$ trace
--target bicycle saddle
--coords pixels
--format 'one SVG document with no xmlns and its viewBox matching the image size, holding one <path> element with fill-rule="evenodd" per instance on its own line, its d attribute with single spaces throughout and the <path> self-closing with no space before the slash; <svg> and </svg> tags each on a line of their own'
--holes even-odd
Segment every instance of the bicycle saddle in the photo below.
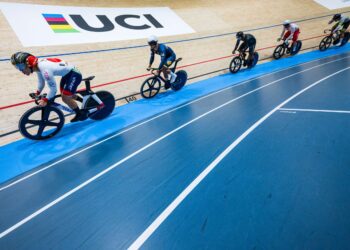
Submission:
<svg viewBox="0 0 350 250">
<path fill-rule="evenodd" d="M 94 76 L 90 76 L 81 80 L 84 81 L 90 81 L 94 79 L 96 77 Z"/>
</svg>

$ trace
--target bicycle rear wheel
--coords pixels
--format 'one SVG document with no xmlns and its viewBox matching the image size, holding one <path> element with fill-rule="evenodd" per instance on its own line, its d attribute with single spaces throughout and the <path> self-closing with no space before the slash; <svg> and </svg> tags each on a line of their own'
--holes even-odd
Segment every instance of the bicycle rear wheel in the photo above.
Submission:
<svg viewBox="0 0 350 250">
<path fill-rule="evenodd" d="M 259 59 L 259 55 L 258 52 L 254 52 L 253 59 L 251 63 L 248 67 L 249 68 L 250 68 L 254 67 L 257 63 Z"/>
<path fill-rule="evenodd" d="M 171 84 L 171 89 L 175 91 L 177 91 L 179 90 L 186 84 L 188 76 L 187 77 L 187 72 L 183 70 L 179 70 L 181 71 L 177 71 L 176 74 L 177 76 L 175 82 Z"/>
<path fill-rule="evenodd" d="M 341 46 L 343 46 L 349 41 L 350 37 L 350 33 L 349 32 L 345 32 L 344 37 L 342 41 Z"/>
<path fill-rule="evenodd" d="M 97 91 L 95 94 L 97 95 L 99 99 L 103 102 L 104 106 L 103 108 L 94 112 L 90 114 L 89 113 L 89 118 L 93 120 L 101 120 L 105 118 L 110 115 L 113 111 L 115 107 L 115 101 L 114 97 L 110 92 L 106 91 Z M 88 110 L 89 109 L 96 107 L 100 104 L 96 101 L 91 95 L 86 102 L 83 108 Z"/>
<path fill-rule="evenodd" d="M 30 109 L 24 113 L 20 119 L 19 124 L 19 130 L 22 135 L 27 138 L 33 140 L 42 140 L 50 138 L 57 134 L 62 128 L 64 124 L 64 116 L 61 110 L 57 109 L 58 108 L 52 106 L 48 106 L 44 107 L 37 106 Z"/>
<path fill-rule="evenodd" d="M 302 42 L 299 40 L 297 40 L 294 50 L 292 47 L 291 50 L 291 55 L 296 55 L 300 50 L 302 46 Z"/>
<path fill-rule="evenodd" d="M 153 97 L 159 93 L 161 86 L 160 80 L 156 77 L 149 77 L 151 78 L 146 79 L 141 86 L 140 93 L 142 97 L 148 99 Z"/>
</svg>

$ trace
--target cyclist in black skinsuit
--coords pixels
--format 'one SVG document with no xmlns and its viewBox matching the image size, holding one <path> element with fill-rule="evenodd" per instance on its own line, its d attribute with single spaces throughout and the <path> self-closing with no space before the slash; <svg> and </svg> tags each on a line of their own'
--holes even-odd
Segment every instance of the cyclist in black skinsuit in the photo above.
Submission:
<svg viewBox="0 0 350 250">
<path fill-rule="evenodd" d="M 256 44 L 256 40 L 254 36 L 250 34 L 245 34 L 241 31 L 238 31 L 236 35 L 237 41 L 234 49 L 232 52 L 234 55 L 241 41 L 243 41 L 238 50 L 244 52 L 248 49 L 249 49 L 248 64 L 249 66 L 253 61 L 253 57 L 255 49 Z M 245 64 L 244 66 L 246 66 Z"/>
</svg>

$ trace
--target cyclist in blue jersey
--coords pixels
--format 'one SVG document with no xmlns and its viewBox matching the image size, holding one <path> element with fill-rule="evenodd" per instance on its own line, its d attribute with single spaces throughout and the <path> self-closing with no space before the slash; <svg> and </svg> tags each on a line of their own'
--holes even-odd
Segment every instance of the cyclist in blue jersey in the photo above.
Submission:
<svg viewBox="0 0 350 250">
<path fill-rule="evenodd" d="M 154 61 L 154 54 L 157 54 L 161 56 L 161 60 L 160 64 L 158 68 L 157 75 L 159 72 L 163 72 L 165 79 L 169 79 L 168 80 L 165 84 L 166 89 L 170 88 L 170 84 L 175 82 L 177 75 L 170 70 L 169 68 L 176 59 L 176 55 L 172 49 L 164 44 L 158 43 L 158 38 L 153 35 L 148 38 L 148 43 L 151 48 L 151 54 L 149 64 L 147 70 L 150 70 L 152 65 Z"/>
</svg>

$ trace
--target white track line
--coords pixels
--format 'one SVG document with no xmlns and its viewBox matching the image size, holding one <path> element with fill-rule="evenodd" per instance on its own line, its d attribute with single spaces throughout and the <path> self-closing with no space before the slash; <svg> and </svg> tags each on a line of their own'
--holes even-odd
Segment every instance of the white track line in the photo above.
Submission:
<svg viewBox="0 0 350 250">
<path fill-rule="evenodd" d="M 298 67 L 301 65 L 307 64 L 327 58 L 323 58 L 308 62 L 307 62 L 276 71 L 251 79 L 242 82 L 225 88 L 220 90 L 204 96 L 192 101 L 179 106 L 173 109 L 171 109 L 154 117 L 137 124 L 116 134 L 106 138 L 100 141 L 78 151 L 59 160 L 49 165 L 31 173 L 8 184 L 0 188 L 0 192 L 23 181 L 60 163 L 81 153 L 102 143 L 120 135 L 131 130 L 160 117 L 177 110 L 211 96 L 222 92 L 228 90 L 226 89 L 234 88 L 249 82 L 280 72 L 290 69 L 294 67 Z M 350 57 L 349 56 L 339 59 L 335 60 L 312 67 L 310 69 L 328 64 L 345 59 Z M 304 72 L 303 70 L 299 72 Z"/>
<path fill-rule="evenodd" d="M 199 175 L 190 185 L 185 188 L 182 192 L 153 222 L 131 245 L 128 249 L 132 250 L 140 248 L 144 243 L 154 232 L 166 219 L 176 208 L 199 184 L 224 158 L 227 155 L 243 140 L 256 128 L 268 118 L 283 106 L 304 92 L 318 84 L 323 81 L 329 78 L 346 70 L 350 69 L 350 67 L 347 67 L 328 76 L 310 85 L 292 96 L 280 104 L 268 113 L 254 124 L 239 137 L 227 148 L 201 173 Z"/>
<path fill-rule="evenodd" d="M 275 83 L 306 71 L 308 71 L 314 68 L 319 67 L 319 65 L 293 74 L 274 81 L 248 92 L 225 103 L 195 118 L 173 130 L 167 133 L 159 138 L 155 140 L 131 154 L 114 164 L 110 166 L 96 175 L 69 191 L 43 207 L 20 221 L 14 225 L 4 231 L 0 235 L 0 239 L 23 225 L 45 211 L 76 192 L 89 184 L 95 180 L 109 172 L 115 168 L 129 159 L 145 150 L 158 142 L 171 135 L 177 131 L 202 118 L 215 111 L 227 105 L 248 95 Z"/>
<path fill-rule="evenodd" d="M 343 113 L 350 114 L 350 111 L 342 110 L 326 110 L 310 109 L 300 109 L 284 108 L 280 108 L 281 111 L 292 111 L 309 112 L 315 112 L 332 113 Z"/>
</svg>

